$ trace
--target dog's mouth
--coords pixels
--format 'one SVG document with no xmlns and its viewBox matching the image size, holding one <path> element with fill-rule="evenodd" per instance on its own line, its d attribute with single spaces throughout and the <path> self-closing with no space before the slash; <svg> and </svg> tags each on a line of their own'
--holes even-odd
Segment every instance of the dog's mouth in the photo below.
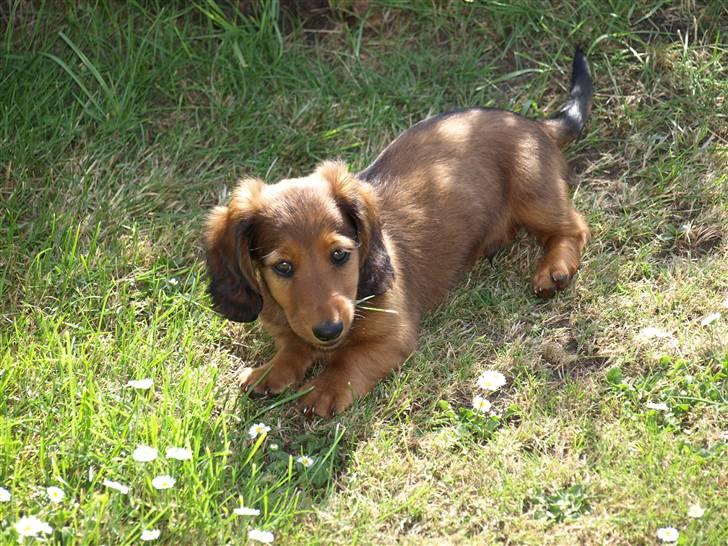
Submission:
<svg viewBox="0 0 728 546">
<path fill-rule="evenodd" d="M 344 341 L 346 337 L 345 333 L 338 338 L 329 342 L 325 342 L 317 341 L 315 344 L 316 348 L 323 351 L 329 351 L 334 349 L 341 345 Z"/>
</svg>

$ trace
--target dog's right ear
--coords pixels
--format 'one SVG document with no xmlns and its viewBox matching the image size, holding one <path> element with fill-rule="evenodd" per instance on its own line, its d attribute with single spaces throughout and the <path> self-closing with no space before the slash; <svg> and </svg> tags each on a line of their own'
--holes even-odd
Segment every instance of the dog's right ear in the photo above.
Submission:
<svg viewBox="0 0 728 546">
<path fill-rule="evenodd" d="M 254 236 L 256 214 L 260 206 L 260 194 L 264 183 L 257 179 L 248 179 L 240 182 L 233 194 L 229 205 L 215 207 L 208 216 L 205 235 L 207 269 L 210 280 L 208 291 L 212 298 L 214 309 L 228 319 L 237 322 L 250 322 L 256 319 L 262 308 L 263 302 L 250 254 L 252 240 Z"/>
</svg>

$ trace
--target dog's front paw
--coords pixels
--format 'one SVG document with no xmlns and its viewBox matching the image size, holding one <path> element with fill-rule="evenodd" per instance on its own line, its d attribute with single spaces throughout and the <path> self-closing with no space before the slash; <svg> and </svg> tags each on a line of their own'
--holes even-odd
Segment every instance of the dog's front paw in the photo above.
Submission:
<svg viewBox="0 0 728 546">
<path fill-rule="evenodd" d="M 306 415 L 316 415 L 327 418 L 332 417 L 350 407 L 353 402 L 353 391 L 350 382 L 339 376 L 324 372 L 322 375 L 308 382 L 301 388 L 301 392 L 314 388 L 311 392 L 298 399 L 298 408 Z"/>
<path fill-rule="evenodd" d="M 241 388 L 246 391 L 252 389 L 253 392 L 260 394 L 267 395 L 280 393 L 297 381 L 297 377 L 295 371 L 286 366 L 275 366 L 270 363 L 258 368 L 244 368 L 239 375 L 239 380 Z"/>
</svg>

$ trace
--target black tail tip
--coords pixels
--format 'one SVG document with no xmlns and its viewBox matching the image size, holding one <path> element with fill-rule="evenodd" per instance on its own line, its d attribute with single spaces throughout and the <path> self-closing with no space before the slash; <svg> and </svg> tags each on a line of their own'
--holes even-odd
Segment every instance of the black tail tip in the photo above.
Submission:
<svg viewBox="0 0 728 546">
<path fill-rule="evenodd" d="M 571 141 L 579 137 L 591 110 L 593 90 L 591 76 L 588 63 L 581 47 L 576 46 L 572 66 L 571 84 L 569 96 L 566 102 L 545 124 L 550 128 L 552 136 L 561 149 Z"/>
<path fill-rule="evenodd" d="M 577 45 L 575 49 L 572 66 L 572 84 L 579 80 L 591 79 L 589 67 L 585 54 L 581 46 Z"/>
</svg>

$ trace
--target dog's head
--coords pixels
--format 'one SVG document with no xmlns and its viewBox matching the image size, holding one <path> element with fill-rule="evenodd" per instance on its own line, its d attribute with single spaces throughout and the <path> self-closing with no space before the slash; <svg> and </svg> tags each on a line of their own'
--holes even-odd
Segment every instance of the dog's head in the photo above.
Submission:
<svg viewBox="0 0 728 546">
<path fill-rule="evenodd" d="M 333 347 L 344 339 L 353 321 L 356 301 L 386 292 L 393 282 L 394 273 L 381 230 L 376 196 L 371 186 L 352 175 L 342 163 L 326 161 L 309 177 L 282 181 L 269 187 L 257 179 L 243 180 L 235 190 L 228 206 L 214 208 L 208 219 L 206 233 L 207 263 L 210 280 L 209 290 L 216 310 L 231 321 L 252 322 L 262 310 L 264 302 L 281 308 L 291 329 L 302 339 L 317 347 Z"/>
</svg>

